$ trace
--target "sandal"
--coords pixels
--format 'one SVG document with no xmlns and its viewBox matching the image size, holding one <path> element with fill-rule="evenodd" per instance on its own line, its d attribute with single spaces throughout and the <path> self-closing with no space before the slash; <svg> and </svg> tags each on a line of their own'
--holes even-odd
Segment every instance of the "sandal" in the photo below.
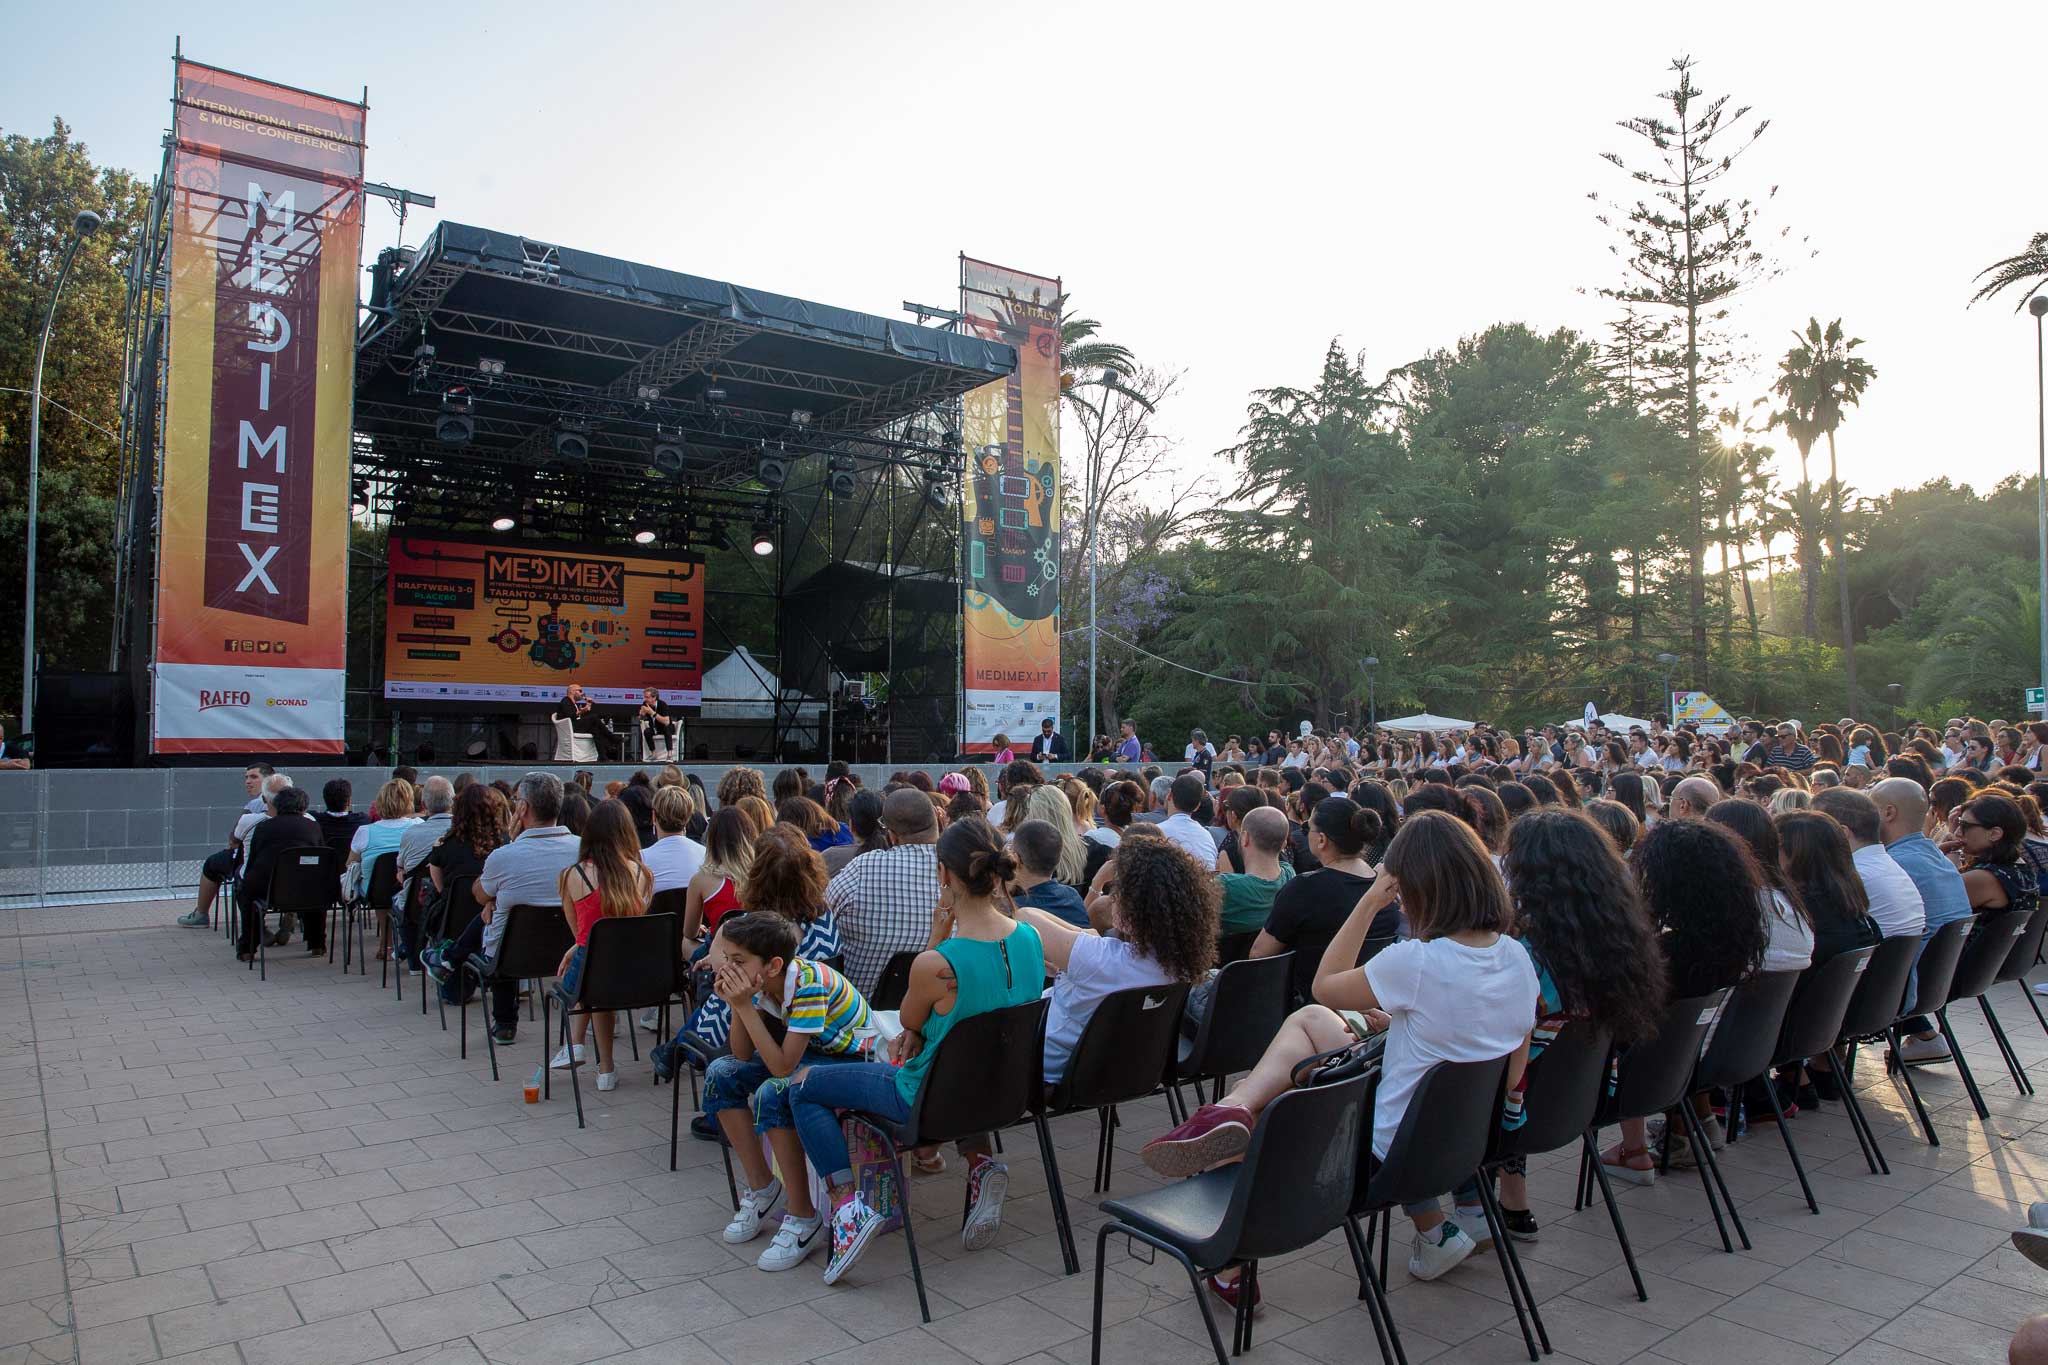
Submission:
<svg viewBox="0 0 2048 1365">
<path fill-rule="evenodd" d="M 911 1157 L 911 1166 L 914 1174 L 930 1176 L 943 1173 L 947 1167 L 944 1151 L 934 1151 L 928 1155 L 913 1153 Z"/>
<path fill-rule="evenodd" d="M 1655 1163 L 1647 1146 L 1632 1149 L 1617 1144 L 1600 1154 L 1601 1167 L 1611 1179 L 1617 1179 L 1627 1183 L 1646 1186 L 1653 1184 L 1657 1178 Z M 1640 1159 L 1641 1166 L 1635 1164 Z"/>
</svg>

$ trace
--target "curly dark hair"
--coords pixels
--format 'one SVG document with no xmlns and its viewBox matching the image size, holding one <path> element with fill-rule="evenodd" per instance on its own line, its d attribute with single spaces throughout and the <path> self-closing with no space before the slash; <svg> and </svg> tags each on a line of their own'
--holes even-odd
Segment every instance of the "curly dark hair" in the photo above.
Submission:
<svg viewBox="0 0 2048 1365">
<path fill-rule="evenodd" d="M 1510 826 L 1504 869 L 1514 906 L 1518 933 L 1556 985 L 1564 1012 L 1611 1030 L 1618 1043 L 1650 1037 L 1662 1019 L 1667 985 L 1656 931 L 1633 878 L 1607 833 L 1586 814 L 1541 808 L 1519 818 Z"/>
<path fill-rule="evenodd" d="M 824 914 L 824 894 L 828 879 L 822 857 L 811 848 L 805 836 L 792 824 L 776 822 L 754 840 L 746 881 L 745 908 L 749 911 L 775 913 L 806 925 Z"/>
<path fill-rule="evenodd" d="M 1707 820 L 1666 820 L 1653 825 L 1631 855 L 1631 866 L 1652 920 L 1664 931 L 1661 940 L 1673 991 L 1683 998 L 1732 986 L 1759 970 L 1769 941 L 1761 905 L 1763 883 L 1749 846 L 1727 827 Z"/>
<path fill-rule="evenodd" d="M 480 860 L 506 842 L 497 792 L 478 782 L 465 789 L 457 798 L 449 829 L 443 840 L 456 844 L 468 846 Z"/>
<path fill-rule="evenodd" d="M 1116 853 L 1116 894 L 1118 932 L 1140 954 L 1151 957 L 1173 980 L 1190 984 L 1200 981 L 1215 961 L 1220 909 L 1220 885 L 1215 876 L 1199 866 L 1184 850 L 1165 840 L 1138 840 L 1122 843 Z"/>
</svg>

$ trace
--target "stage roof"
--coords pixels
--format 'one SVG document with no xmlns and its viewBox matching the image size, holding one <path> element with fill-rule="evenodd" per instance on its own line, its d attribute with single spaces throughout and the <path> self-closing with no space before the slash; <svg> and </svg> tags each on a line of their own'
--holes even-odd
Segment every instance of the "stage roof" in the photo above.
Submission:
<svg viewBox="0 0 2048 1365">
<path fill-rule="evenodd" d="M 945 413 L 960 394 L 1013 372 L 1017 352 L 1009 345 L 452 222 L 442 224 L 395 278 L 380 280 L 358 340 L 356 408 L 359 471 L 384 480 L 478 479 L 480 462 L 508 470 L 556 468 L 554 435 L 565 426 L 587 435 L 590 465 L 605 475 L 659 472 L 691 487 L 744 489 L 763 451 L 830 452 L 909 463 L 959 461 Z M 435 426 L 452 402 L 465 405 L 475 436 L 461 447 L 437 441 Z"/>
</svg>

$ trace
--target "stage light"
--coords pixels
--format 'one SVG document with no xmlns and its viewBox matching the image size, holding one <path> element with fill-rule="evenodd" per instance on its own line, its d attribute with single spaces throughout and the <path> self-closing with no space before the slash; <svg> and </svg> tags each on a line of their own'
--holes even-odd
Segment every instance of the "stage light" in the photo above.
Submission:
<svg viewBox="0 0 2048 1365">
<path fill-rule="evenodd" d="M 923 494 L 927 502 L 935 511 L 944 512 L 948 510 L 952 502 L 944 471 L 934 468 L 926 468 L 923 472 L 924 487 Z"/>
<path fill-rule="evenodd" d="M 423 341 L 417 345 L 413 354 L 413 362 L 415 370 L 430 368 L 434 362 L 437 354 L 436 348 L 427 342 Z"/>
<path fill-rule="evenodd" d="M 502 377 L 505 372 L 505 362 L 501 359 L 485 357 L 480 357 L 477 362 L 477 370 L 480 375 L 488 377 Z"/>
<path fill-rule="evenodd" d="M 756 522 L 753 529 L 752 550 L 758 556 L 766 556 L 772 554 L 775 548 L 772 526 L 766 522 Z"/>
<path fill-rule="evenodd" d="M 657 386 L 644 384 L 637 387 L 637 397 L 643 401 L 651 401 L 661 397 L 661 389 Z"/>
<path fill-rule="evenodd" d="M 557 458 L 571 463 L 581 463 L 589 459 L 590 447 L 588 437 L 583 431 L 570 426 L 565 426 L 556 430 L 553 439 L 553 449 Z"/>
<path fill-rule="evenodd" d="M 635 531 L 632 538 L 636 544 L 644 546 L 653 544 L 656 538 L 656 533 L 651 529 L 643 528 Z"/>
<path fill-rule="evenodd" d="M 411 521 L 413 513 L 413 505 L 408 498 L 402 498 L 393 504 L 390 519 L 393 524 L 406 524 Z"/>
<path fill-rule="evenodd" d="M 851 457 L 833 456 L 828 462 L 828 486 L 832 496 L 841 499 L 851 499 L 856 493 L 855 465 Z"/>
<path fill-rule="evenodd" d="M 679 442 L 672 440 L 659 440 L 653 447 L 651 457 L 652 464 L 656 469 L 669 474 L 680 474 L 685 463 L 685 449 Z"/>
<path fill-rule="evenodd" d="M 764 445 L 757 459 L 756 478 L 763 486 L 771 490 L 780 490 L 787 480 L 789 472 L 789 462 L 783 449 L 779 446 L 776 453 L 768 453 Z"/>
<path fill-rule="evenodd" d="M 517 524 L 517 508 L 510 500 L 501 500 L 493 505 L 490 527 L 494 532 L 502 533 L 511 531 Z"/>
<path fill-rule="evenodd" d="M 949 452 L 955 451 L 959 449 L 961 441 L 960 433 L 956 430 L 949 428 L 942 431 L 938 443 L 941 448 Z"/>
<path fill-rule="evenodd" d="M 793 409 L 789 415 L 790 425 L 794 428 L 800 430 L 808 428 L 812 423 L 814 415 L 810 409 Z"/>
<path fill-rule="evenodd" d="M 366 482 L 360 478 L 351 481 L 351 515 L 358 516 L 365 514 L 369 509 L 370 502 Z"/>
</svg>

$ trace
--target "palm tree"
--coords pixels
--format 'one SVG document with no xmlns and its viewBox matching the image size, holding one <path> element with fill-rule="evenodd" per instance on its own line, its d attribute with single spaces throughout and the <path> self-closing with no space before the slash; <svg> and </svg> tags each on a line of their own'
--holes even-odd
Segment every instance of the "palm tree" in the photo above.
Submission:
<svg viewBox="0 0 2048 1365">
<path fill-rule="evenodd" d="M 1801 566 L 1804 632 L 1807 639 L 1814 638 L 1817 632 L 1815 601 L 1818 589 L 1818 519 L 1813 515 L 1814 505 L 1809 466 L 1810 451 L 1819 434 L 1806 411 L 1792 401 L 1791 365 L 1795 358 L 1805 357 L 1800 368 L 1811 362 L 1803 346 L 1788 353 L 1772 391 L 1787 402 L 1787 407 L 1770 415 L 1770 424 L 1782 427 L 1798 449 L 1802 475 L 1797 490 L 1787 490 L 1785 500 Z"/>
<path fill-rule="evenodd" d="M 1985 300 L 2013 286 L 2022 286 L 2016 312 L 2039 287 L 2048 284 L 2048 232 L 2033 234 L 2024 250 L 2015 255 L 1995 262 L 1978 273 L 1975 278 L 1983 282 L 1970 300 L 1971 304 Z"/>
<path fill-rule="evenodd" d="M 1842 513 L 1844 496 L 1837 463 L 1836 434 L 1849 406 L 1855 405 L 1877 373 L 1873 365 L 1853 353 L 1863 339 L 1847 337 L 1838 318 L 1823 327 L 1814 317 L 1782 361 L 1773 392 L 1785 401 L 1786 409 L 1775 418 L 1800 445 L 1803 471 L 1812 441 L 1825 435 L 1829 451 L 1827 530 L 1837 573 L 1848 712 L 1857 713 L 1857 689 L 1853 614 L 1843 549 Z M 1808 627 L 1812 626 L 1810 595 Z"/>
<path fill-rule="evenodd" d="M 1127 386 L 1123 381 L 1137 369 L 1137 358 L 1127 346 L 1099 339 L 1100 321 L 1074 314 L 1067 310 L 1070 296 L 1062 294 L 1052 302 L 1060 318 L 1060 386 L 1063 399 L 1101 420 L 1100 400 L 1092 400 L 1079 390 L 1095 376 L 1100 376 L 1095 385 L 1151 409 L 1151 404 L 1146 396 Z"/>
</svg>

